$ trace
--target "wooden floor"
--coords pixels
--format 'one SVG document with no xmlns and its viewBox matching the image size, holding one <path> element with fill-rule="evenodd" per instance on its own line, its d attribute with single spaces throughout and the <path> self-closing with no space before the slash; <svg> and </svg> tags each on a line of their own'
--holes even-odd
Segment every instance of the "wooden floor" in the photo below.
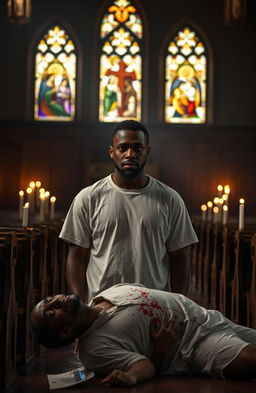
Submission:
<svg viewBox="0 0 256 393">
<path fill-rule="evenodd" d="M 256 382 L 239 382 L 215 380 L 204 378 L 176 377 L 158 377 L 130 388 L 125 388 L 109 387 L 101 384 L 99 380 L 95 378 L 74 387 L 64 389 L 60 389 L 55 392 L 72 393 L 147 393 L 237 393 L 255 393 L 256 389 Z M 76 356 L 73 352 L 72 346 L 65 349 L 53 350 L 44 349 L 38 359 L 36 367 L 28 376 L 22 376 L 18 377 L 16 385 L 10 390 L 10 393 L 45 393 L 49 391 L 48 383 L 46 374 L 53 374 L 67 371 L 80 366 L 79 362 Z"/>
</svg>

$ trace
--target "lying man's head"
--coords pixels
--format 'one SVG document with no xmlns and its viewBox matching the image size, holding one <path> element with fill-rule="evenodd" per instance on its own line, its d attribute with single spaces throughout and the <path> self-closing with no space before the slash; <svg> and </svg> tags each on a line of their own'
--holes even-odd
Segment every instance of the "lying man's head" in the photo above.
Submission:
<svg viewBox="0 0 256 393">
<path fill-rule="evenodd" d="M 86 314 L 91 310 L 81 302 L 78 295 L 64 295 L 60 294 L 52 297 L 48 297 L 37 304 L 31 312 L 30 321 L 30 328 L 34 337 L 39 344 L 49 347 L 55 347 L 55 348 L 68 345 L 74 341 L 76 337 L 78 337 L 83 333 L 89 320 L 86 321 Z"/>
</svg>

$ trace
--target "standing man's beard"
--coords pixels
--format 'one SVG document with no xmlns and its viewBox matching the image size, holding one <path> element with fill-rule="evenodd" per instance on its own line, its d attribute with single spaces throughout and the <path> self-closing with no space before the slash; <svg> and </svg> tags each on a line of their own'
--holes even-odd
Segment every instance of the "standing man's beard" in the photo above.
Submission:
<svg viewBox="0 0 256 393">
<path fill-rule="evenodd" d="M 140 167 L 139 165 L 137 166 L 129 169 L 125 169 L 118 167 L 116 163 L 114 161 L 114 165 L 119 174 L 123 177 L 127 179 L 132 179 L 138 176 L 144 168 L 144 167 L 146 163 L 146 158 L 145 160 Z"/>
</svg>

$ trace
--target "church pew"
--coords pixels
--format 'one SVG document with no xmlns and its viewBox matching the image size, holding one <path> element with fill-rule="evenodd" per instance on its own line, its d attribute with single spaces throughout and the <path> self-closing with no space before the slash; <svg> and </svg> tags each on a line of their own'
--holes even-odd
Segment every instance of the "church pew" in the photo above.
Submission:
<svg viewBox="0 0 256 393">
<path fill-rule="evenodd" d="M 66 270 L 66 266 L 68 250 L 69 246 L 68 243 L 60 239 L 58 239 L 58 246 L 57 251 L 58 255 L 59 273 L 60 293 L 67 293 L 67 289 Z"/>
<path fill-rule="evenodd" d="M 234 237 L 235 229 L 228 227 L 224 227 L 222 233 L 222 261 L 219 274 L 219 309 L 227 318 L 231 318 L 231 281 L 233 277 L 234 273 L 235 259 L 235 247 L 234 243 L 235 239 Z"/>
<path fill-rule="evenodd" d="M 247 326 L 252 327 L 250 328 L 256 329 L 256 234 L 254 234 L 251 241 L 251 273 L 252 271 L 251 277 L 251 281 L 249 290 L 247 293 Z"/>
<path fill-rule="evenodd" d="M 33 283 L 34 248 L 35 232 L 33 228 L 27 228 L 23 230 L 17 231 L 16 235 L 17 239 L 17 255 L 15 275 L 16 277 L 16 300 L 18 308 L 17 339 L 16 359 L 17 363 L 17 373 L 20 375 L 26 375 L 34 364 L 35 360 L 35 355 L 34 344 L 29 333 L 29 319 L 30 313 L 35 304 L 33 285 Z"/>
<path fill-rule="evenodd" d="M 0 275 L 1 279 L 0 302 L 0 391 L 2 392 L 7 390 L 16 380 L 16 342 L 17 320 L 17 309 L 15 293 L 15 274 L 16 252 L 16 233 L 11 231 L 7 233 L 0 231 Z"/>
<path fill-rule="evenodd" d="M 208 280 L 209 284 L 209 302 L 210 306 L 214 309 L 219 309 L 219 294 L 220 276 L 220 272 L 223 255 L 223 250 L 222 237 L 223 227 L 220 225 L 215 225 L 213 229 L 213 251 L 212 258 L 210 261 L 210 275 Z"/>
<path fill-rule="evenodd" d="M 214 241 L 214 237 L 216 233 L 218 226 L 217 224 L 208 223 L 206 227 L 205 236 L 205 243 L 203 259 L 202 274 L 202 279 L 201 292 L 205 300 L 209 303 L 210 293 L 210 270 L 211 262 L 213 257 Z"/>
<path fill-rule="evenodd" d="M 247 306 L 247 293 L 250 287 L 251 273 L 251 263 L 250 254 L 251 240 L 254 232 L 247 232 L 235 231 L 235 258 L 234 275 L 231 282 L 231 317 L 232 321 L 239 324 L 246 325 L 247 320 L 246 316 Z"/>
<path fill-rule="evenodd" d="M 202 294 L 203 288 L 204 260 L 205 253 L 206 247 L 206 242 L 207 232 L 210 228 L 210 224 L 202 221 L 200 225 L 199 240 L 197 259 L 197 264 L 196 287 L 199 293 L 199 295 Z"/>
<path fill-rule="evenodd" d="M 200 243 L 201 239 L 200 241 L 202 231 L 201 230 L 201 222 L 199 221 L 194 221 L 193 224 L 193 226 L 199 240 L 199 243 L 196 243 L 191 246 L 191 255 L 190 253 L 191 261 L 191 283 L 194 288 L 198 288 L 197 281 L 198 259 Z"/>
</svg>

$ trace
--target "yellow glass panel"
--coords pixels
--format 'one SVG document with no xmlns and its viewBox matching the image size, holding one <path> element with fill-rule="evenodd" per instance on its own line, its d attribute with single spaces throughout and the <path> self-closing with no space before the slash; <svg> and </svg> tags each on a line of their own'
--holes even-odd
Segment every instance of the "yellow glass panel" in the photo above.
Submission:
<svg viewBox="0 0 256 393">
<path fill-rule="evenodd" d="M 206 87 L 207 65 L 207 60 L 203 43 L 197 36 L 195 32 L 189 27 L 185 27 L 177 33 L 177 35 L 170 43 L 168 47 L 168 52 L 166 58 L 166 73 L 165 96 L 165 121 L 172 123 L 204 123 L 206 120 Z"/>
<path fill-rule="evenodd" d="M 34 114 L 35 120 L 66 121 L 70 121 L 74 119 L 75 111 L 76 75 L 76 57 L 74 44 L 65 31 L 56 25 L 51 29 L 49 29 L 47 34 L 41 39 L 37 48 L 38 50 L 35 56 L 35 93 Z"/>
</svg>

